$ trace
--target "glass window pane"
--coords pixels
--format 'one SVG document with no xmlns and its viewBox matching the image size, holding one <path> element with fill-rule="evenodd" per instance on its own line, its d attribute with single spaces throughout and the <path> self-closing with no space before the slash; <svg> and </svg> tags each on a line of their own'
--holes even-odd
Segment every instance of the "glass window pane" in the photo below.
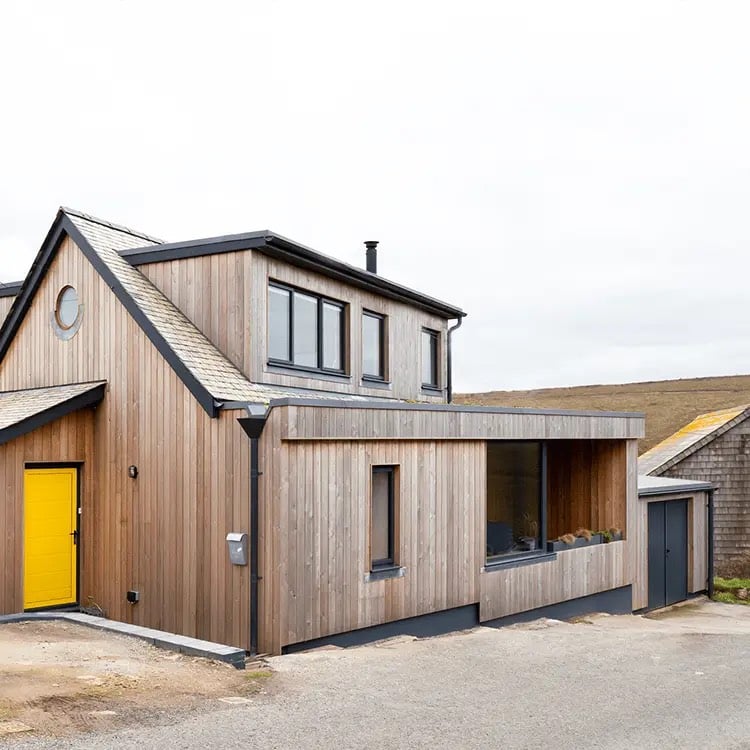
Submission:
<svg viewBox="0 0 750 750">
<path fill-rule="evenodd" d="M 423 384 L 427 385 L 438 386 L 437 375 L 437 338 L 432 332 L 422 331 L 422 380 Z"/>
<path fill-rule="evenodd" d="M 295 292 L 293 309 L 294 345 L 293 362 L 298 365 L 318 368 L 318 302 L 317 298 Z"/>
<path fill-rule="evenodd" d="M 327 303 L 323 303 L 323 367 L 330 369 L 334 369 L 339 370 L 343 369 L 342 348 L 343 311 L 340 306 Z"/>
<path fill-rule="evenodd" d="M 290 291 L 270 286 L 269 291 L 269 333 L 268 354 L 269 358 L 286 361 L 290 361 L 289 322 L 289 311 Z"/>
<path fill-rule="evenodd" d="M 383 322 L 382 318 L 366 314 L 363 317 L 362 335 L 363 339 L 363 374 L 375 377 L 384 377 L 383 366 L 381 354 L 382 349 Z"/>
<path fill-rule="evenodd" d="M 390 560 L 391 555 L 389 539 L 390 507 L 389 497 L 390 481 L 390 472 L 382 471 L 374 471 L 372 475 L 372 515 L 371 548 L 372 563 Z"/>
<path fill-rule="evenodd" d="M 487 443 L 487 558 L 541 549 L 540 515 L 542 486 L 541 471 L 541 444 L 536 442 L 509 442 L 505 443 Z"/>
</svg>

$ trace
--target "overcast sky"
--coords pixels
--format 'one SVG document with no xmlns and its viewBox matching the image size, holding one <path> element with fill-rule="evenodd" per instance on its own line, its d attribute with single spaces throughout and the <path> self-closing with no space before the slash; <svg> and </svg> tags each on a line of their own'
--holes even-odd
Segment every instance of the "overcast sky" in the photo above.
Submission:
<svg viewBox="0 0 750 750">
<path fill-rule="evenodd" d="M 351 263 L 364 265 L 363 239 L 379 239 L 382 275 L 463 307 L 469 314 L 456 337 L 456 390 L 523 388 L 750 372 L 749 298 L 750 200 L 750 3 L 742 1 L 605 1 L 383 2 L 172 2 L 111 0 L 53 2 L 4 0 L 0 6 L 0 281 L 22 279 L 61 203 L 173 241 L 267 228 Z"/>
</svg>

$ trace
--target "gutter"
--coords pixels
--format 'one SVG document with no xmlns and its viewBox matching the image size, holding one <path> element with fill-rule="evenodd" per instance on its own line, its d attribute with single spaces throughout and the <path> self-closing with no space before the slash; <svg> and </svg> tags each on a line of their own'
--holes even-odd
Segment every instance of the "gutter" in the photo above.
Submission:
<svg viewBox="0 0 750 750">
<path fill-rule="evenodd" d="M 263 579 L 258 570 L 259 549 L 259 479 L 262 473 L 259 469 L 259 440 L 265 425 L 267 417 L 267 411 L 265 407 L 255 404 L 247 404 L 246 409 L 248 416 L 237 419 L 250 439 L 250 569 L 251 586 L 250 591 L 250 655 L 255 656 L 258 652 L 258 621 L 259 581 Z"/>
<path fill-rule="evenodd" d="M 459 317 L 456 322 L 455 325 L 449 328 L 447 334 L 447 403 L 452 403 L 453 393 L 453 384 L 452 351 L 452 336 L 453 332 L 460 328 L 462 324 L 463 318 Z"/>
</svg>

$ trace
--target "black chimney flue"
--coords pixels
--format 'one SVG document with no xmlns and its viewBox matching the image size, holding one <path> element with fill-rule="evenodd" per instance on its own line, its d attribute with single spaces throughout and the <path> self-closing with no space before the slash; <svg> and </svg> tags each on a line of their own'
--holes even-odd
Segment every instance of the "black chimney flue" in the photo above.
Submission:
<svg viewBox="0 0 750 750">
<path fill-rule="evenodd" d="M 366 270 L 371 273 L 376 274 L 377 272 L 377 251 L 378 241 L 365 241 L 366 251 Z"/>
</svg>

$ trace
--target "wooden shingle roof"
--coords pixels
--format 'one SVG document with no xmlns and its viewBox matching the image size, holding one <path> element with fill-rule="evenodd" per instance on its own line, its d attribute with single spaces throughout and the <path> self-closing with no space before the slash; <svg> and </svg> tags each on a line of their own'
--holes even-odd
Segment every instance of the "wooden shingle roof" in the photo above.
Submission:
<svg viewBox="0 0 750 750">
<path fill-rule="evenodd" d="M 640 456 L 638 469 L 640 474 L 659 475 L 709 443 L 750 416 L 750 405 L 742 405 L 701 415 L 661 442 Z"/>
</svg>

